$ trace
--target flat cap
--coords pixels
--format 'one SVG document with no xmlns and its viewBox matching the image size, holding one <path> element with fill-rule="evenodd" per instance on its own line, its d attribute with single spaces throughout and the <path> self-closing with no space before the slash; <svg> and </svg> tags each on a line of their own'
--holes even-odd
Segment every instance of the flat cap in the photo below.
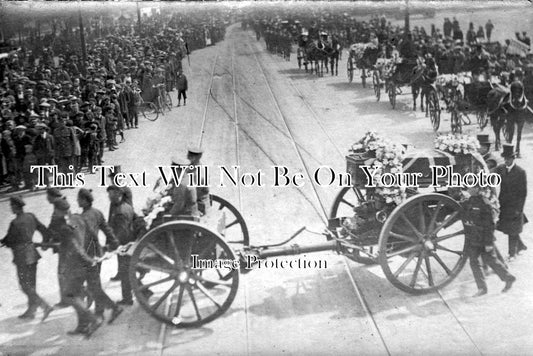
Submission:
<svg viewBox="0 0 533 356">
<path fill-rule="evenodd" d="M 57 188 L 47 188 L 46 192 L 48 196 L 55 197 L 57 198 L 62 197 L 62 195 L 59 189 Z"/>
<path fill-rule="evenodd" d="M 87 200 L 87 201 L 92 203 L 94 200 L 94 198 L 92 194 L 92 190 L 84 188 L 81 188 L 78 193 L 78 197 Z"/>
<path fill-rule="evenodd" d="M 70 205 L 64 196 L 62 198 L 55 200 L 53 203 L 55 209 L 61 211 L 67 211 L 70 209 Z"/>
<path fill-rule="evenodd" d="M 25 204 L 21 196 L 12 196 L 14 197 L 10 197 L 10 203 L 14 205 L 19 207 L 23 207 Z"/>
</svg>

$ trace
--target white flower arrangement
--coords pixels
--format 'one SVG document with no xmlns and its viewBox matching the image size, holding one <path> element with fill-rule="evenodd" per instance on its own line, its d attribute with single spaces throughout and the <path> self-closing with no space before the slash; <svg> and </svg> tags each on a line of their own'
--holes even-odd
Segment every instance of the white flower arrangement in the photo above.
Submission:
<svg viewBox="0 0 533 356">
<path fill-rule="evenodd" d="M 376 185 L 376 193 L 382 197 L 387 204 L 401 204 L 406 197 L 405 186 L 383 186 L 381 182 L 381 176 L 385 173 L 392 173 L 394 174 L 403 172 L 403 161 L 406 148 L 402 145 L 391 141 L 374 132 L 367 132 L 364 137 L 352 146 L 352 151 L 357 152 L 368 152 L 372 151 L 375 155 L 375 159 L 372 164 Z"/>
<path fill-rule="evenodd" d="M 477 153 L 480 146 L 478 140 L 472 136 L 461 134 L 448 134 L 446 135 L 440 135 L 436 137 L 435 142 L 435 148 L 440 150 L 449 152 L 454 155 L 463 154 L 473 154 Z"/>
<path fill-rule="evenodd" d="M 170 195 L 172 190 L 172 185 L 169 184 L 153 197 L 152 198 L 148 198 L 145 206 L 142 210 L 146 224 L 146 228 L 149 229 L 154 220 L 157 218 L 160 213 L 165 211 L 169 208 L 172 203 L 172 199 Z"/>
</svg>

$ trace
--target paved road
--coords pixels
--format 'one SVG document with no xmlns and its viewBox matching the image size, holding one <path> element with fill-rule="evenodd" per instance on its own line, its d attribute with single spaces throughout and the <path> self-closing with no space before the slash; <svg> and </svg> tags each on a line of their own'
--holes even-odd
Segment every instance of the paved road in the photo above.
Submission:
<svg viewBox="0 0 533 356">
<path fill-rule="evenodd" d="M 0 269 L 5 272 L 2 278 L 0 334 L 0 350 L 8 354 L 56 354 L 105 355 L 109 354 L 172 355 L 179 353 L 217 354 L 354 354 L 525 354 L 533 350 L 531 318 L 533 310 L 530 294 L 533 288 L 527 273 L 531 268 L 528 252 L 510 266 L 519 279 L 511 294 L 498 294 L 502 284 L 494 275 L 489 277 L 489 295 L 478 300 L 471 299 L 475 286 L 468 266 L 452 284 L 441 292 L 418 297 L 408 295 L 390 285 L 378 266 L 364 267 L 332 253 L 305 255 L 306 259 L 327 261 L 328 269 L 257 270 L 243 276 L 237 297 L 230 310 L 216 321 L 194 330 L 172 330 L 162 327 L 135 304 L 112 326 L 104 326 L 88 341 L 66 336 L 64 332 L 75 327 L 75 315 L 69 309 L 56 312 L 45 324 L 21 322 L 15 317 L 23 311 L 25 301 L 18 287 L 9 251 L 3 248 L 0 252 Z M 317 78 L 297 69 L 294 57 L 290 63 L 265 52 L 263 42 L 236 26 L 228 28 L 225 42 L 191 54 L 192 67 L 186 67 L 190 88 L 188 105 L 175 109 L 155 122 L 142 122 L 141 129 L 127 131 L 127 140 L 118 151 L 106 154 L 106 163 L 120 162 L 125 172 L 147 171 L 149 183 L 158 178 L 155 166 L 168 164 L 172 155 L 184 152 L 188 144 L 201 142 L 206 151 L 203 163 L 211 165 L 239 165 L 243 172 L 264 171 L 264 187 L 216 187 L 211 190 L 237 206 L 247 221 L 253 245 L 283 240 L 302 226 L 317 227 L 324 220 L 339 188 L 313 186 L 306 174 L 325 164 L 342 173 L 345 168 L 344 155 L 352 143 L 368 130 L 374 130 L 421 149 L 431 148 L 434 136 L 429 121 L 423 114 L 411 111 L 410 95 L 402 96 L 395 112 L 388 102 L 376 102 L 371 88 L 363 89 L 358 81 L 348 85 L 344 72 L 345 62 L 341 60 L 339 77 Z M 56 257 L 46 251 L 39 265 L 39 292 L 54 303 L 57 297 Z M 304 174 L 305 185 L 300 188 L 272 188 L 272 165 L 285 165 L 291 172 Z M 52 210 L 41 193 L 28 198 L 26 208 L 48 224 Z M 525 156 L 518 164 L 531 167 L 532 132 L 528 126 L 524 134 L 523 149 Z M 147 188 L 133 188 L 134 204 L 138 212 L 150 192 Z M 104 188 L 95 188 L 96 206 L 106 213 L 108 205 Z M 305 233 L 295 241 L 304 244 L 323 240 L 320 236 Z M 105 262 L 102 280 L 107 281 L 117 268 L 113 262 Z M 115 300 L 120 298 L 119 284 L 106 282 L 106 289 Z M 0 221 L 0 232 L 6 232 L 10 215 Z M 75 205 L 75 190 L 65 190 L 70 202 Z M 212 184 L 219 182 L 218 171 L 212 169 Z M 531 246 L 531 229 L 528 225 L 524 235 Z M 87 185 L 96 185 L 96 176 L 90 176 Z M 1 202 L 1 211 L 8 212 L 7 202 Z M 440 130 L 447 130 L 450 122 L 445 120 Z M 498 236 L 504 252 L 504 237 Z M 528 212 L 533 208 L 528 201 Z"/>
</svg>

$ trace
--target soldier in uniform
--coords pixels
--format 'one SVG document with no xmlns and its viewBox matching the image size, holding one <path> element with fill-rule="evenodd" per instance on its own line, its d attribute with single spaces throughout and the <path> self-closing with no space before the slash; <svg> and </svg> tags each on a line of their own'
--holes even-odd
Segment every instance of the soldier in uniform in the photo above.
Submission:
<svg viewBox="0 0 533 356">
<path fill-rule="evenodd" d="M 497 167 L 499 161 L 496 156 L 494 156 L 490 150 L 491 144 L 492 143 L 489 138 L 489 134 L 481 134 L 477 136 L 480 147 L 478 151 L 483 158 L 488 167 L 491 171 Z"/>
<path fill-rule="evenodd" d="M 169 212 L 172 215 L 183 215 L 199 217 L 197 193 L 196 189 L 183 184 L 172 186 L 171 196 L 173 204 Z M 172 157 L 172 166 L 176 166 L 176 173 L 179 175 L 183 169 L 187 169 L 190 164 L 187 159 L 176 157 Z"/>
<path fill-rule="evenodd" d="M 37 294 L 36 287 L 36 273 L 38 260 L 41 258 L 32 241 L 32 237 L 37 229 L 44 237 L 48 233 L 46 228 L 32 213 L 25 213 L 23 208 L 25 204 L 21 197 L 10 197 L 10 203 L 12 212 L 17 216 L 10 224 L 7 235 L 0 242 L 13 250 L 13 262 L 17 268 L 17 274 L 22 291 L 28 296 L 28 309 L 18 318 L 25 319 L 34 319 L 36 310 L 39 306 L 43 309 L 42 322 L 46 319 L 53 309 L 48 303 Z"/>
<path fill-rule="evenodd" d="M 495 239 L 494 234 L 497 218 L 498 220 L 498 204 L 495 191 L 491 187 L 483 188 L 475 187 L 470 189 L 470 198 L 463 203 L 464 212 L 463 219 L 465 230 L 467 248 L 467 252 L 470 259 L 470 264 L 472 271 L 478 290 L 474 297 L 476 297 L 486 294 L 488 290 L 484 275 L 481 269 L 479 257 L 494 270 L 501 280 L 505 282 L 505 286 L 502 292 L 507 292 L 512 286 L 516 279 L 513 275 L 510 274 L 505 266 L 497 257 L 494 244 Z"/>
<path fill-rule="evenodd" d="M 84 302 L 84 289 L 83 285 L 87 278 L 87 269 L 92 266 L 96 266 L 96 261 L 92 257 L 88 256 L 84 248 L 84 241 L 86 233 L 86 225 L 83 219 L 80 215 L 70 213 L 70 206 L 64 197 L 54 201 L 54 208 L 55 224 L 51 229 L 60 239 L 59 256 L 60 264 L 64 266 L 66 271 L 64 280 L 65 284 L 65 294 L 67 303 L 75 309 L 78 317 L 78 324 L 75 330 L 69 332 L 70 335 L 84 334 L 88 339 L 100 326 L 102 321 L 89 311 Z"/>
<path fill-rule="evenodd" d="M 83 188 L 78 191 L 78 204 L 83 210 L 81 216 L 88 227 L 84 245 L 85 250 L 90 257 L 101 257 L 103 252 L 98 239 L 98 231 L 103 230 L 109 244 L 107 250 L 113 250 L 117 248 L 119 243 L 114 235 L 112 230 L 105 220 L 104 215 L 92 206 L 94 198 L 90 190 Z M 88 289 L 95 301 L 95 314 L 103 321 L 104 309 L 112 309 L 112 314 L 108 322 L 110 324 L 122 313 L 123 309 L 114 303 L 102 289 L 100 277 L 100 265 L 87 267 L 87 285 Z"/>
<path fill-rule="evenodd" d="M 519 167 L 515 162 L 516 153 L 512 144 L 503 144 L 503 150 L 501 155 L 504 159 L 505 163 L 497 166 L 495 172 L 500 175 L 501 181 L 499 199 L 501 210 L 497 229 L 508 235 L 509 239 L 508 245 L 509 249 L 509 260 L 514 259 L 519 252 L 523 250 L 527 250 L 527 246 L 522 241 L 520 237 L 524 223 L 527 222 L 523 211 L 527 193 L 527 178 L 526 173 L 523 168 Z"/>
<path fill-rule="evenodd" d="M 206 214 L 210 206 L 209 193 L 209 187 L 197 187 L 196 189 L 197 203 L 198 209 L 201 214 L 204 215 Z M 202 157 L 203 153 L 203 148 L 195 146 L 190 146 L 188 149 L 187 158 L 189 161 L 191 166 L 201 166 L 202 164 L 200 161 Z M 205 181 L 201 180 L 200 184 L 205 185 Z M 196 172 L 196 170 L 193 171 Z"/>
<path fill-rule="evenodd" d="M 124 245 L 131 241 L 132 237 L 132 233 L 131 229 L 134 217 L 134 212 L 132 206 L 125 201 L 125 195 L 120 187 L 112 185 L 107 188 L 107 190 L 110 202 L 109 225 L 112 229 L 120 244 Z M 118 302 L 118 304 L 127 305 L 132 305 L 133 304 L 131 287 L 129 279 L 129 270 L 130 256 L 118 256 L 118 274 L 121 280 L 122 300 Z"/>
</svg>

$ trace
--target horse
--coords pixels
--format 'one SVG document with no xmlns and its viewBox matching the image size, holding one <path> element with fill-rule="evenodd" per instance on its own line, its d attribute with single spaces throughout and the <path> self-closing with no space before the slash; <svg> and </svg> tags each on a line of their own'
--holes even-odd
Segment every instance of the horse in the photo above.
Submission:
<svg viewBox="0 0 533 356">
<path fill-rule="evenodd" d="M 323 76 L 324 63 L 327 63 L 327 54 L 324 49 L 320 49 L 315 42 L 309 42 L 304 49 L 305 55 L 304 61 L 304 65 L 307 73 L 307 66 L 310 62 L 312 72 L 314 71 L 317 76 Z"/>
<path fill-rule="evenodd" d="M 490 122 L 495 134 L 495 150 L 499 150 L 501 145 L 500 134 L 501 129 L 505 129 L 504 137 L 507 143 L 511 143 L 514 137 L 515 125 L 517 129 L 516 151 L 518 158 L 520 155 L 520 145 L 523 127 L 527 116 L 529 115 L 527 103 L 524 93 L 525 93 L 523 84 L 519 81 L 515 81 L 511 84 L 510 91 L 503 87 L 496 87 L 489 92 L 488 97 Z"/>
<path fill-rule="evenodd" d="M 342 49 L 342 47 L 337 39 L 333 38 L 330 43 L 326 46 L 325 50 L 329 58 L 329 61 L 331 69 L 331 75 L 334 76 L 332 75 L 338 76 L 338 64 L 340 56 Z M 326 65 L 326 70 L 327 68 L 327 63 Z"/>
</svg>

